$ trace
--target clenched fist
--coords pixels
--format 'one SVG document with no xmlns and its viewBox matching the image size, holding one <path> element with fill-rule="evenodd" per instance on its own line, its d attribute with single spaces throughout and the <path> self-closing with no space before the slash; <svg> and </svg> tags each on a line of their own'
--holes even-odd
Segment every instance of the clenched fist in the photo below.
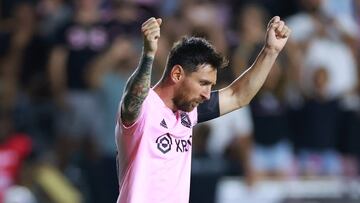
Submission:
<svg viewBox="0 0 360 203">
<path fill-rule="evenodd" d="M 144 52 L 147 56 L 154 57 L 157 50 L 158 44 L 158 40 L 160 36 L 160 26 L 162 22 L 162 19 L 160 18 L 156 19 L 153 17 L 151 18 L 150 18 L 142 24 L 142 26 L 141 30 L 143 34 L 144 44 Z"/>
<path fill-rule="evenodd" d="M 279 16 L 274 16 L 270 21 L 267 28 L 266 39 L 266 47 L 267 47 L 277 52 L 280 52 L 286 43 L 291 33 L 291 31 L 280 18 Z"/>
</svg>

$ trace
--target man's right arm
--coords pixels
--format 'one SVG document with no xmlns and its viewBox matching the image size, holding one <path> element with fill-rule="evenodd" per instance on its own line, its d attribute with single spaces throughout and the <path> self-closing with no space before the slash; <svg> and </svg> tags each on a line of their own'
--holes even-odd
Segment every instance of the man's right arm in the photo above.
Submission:
<svg viewBox="0 0 360 203">
<path fill-rule="evenodd" d="M 144 43 L 143 51 L 141 59 L 139 65 L 135 71 L 131 76 L 128 81 L 125 88 L 121 105 L 121 117 L 122 121 L 125 126 L 129 126 L 135 122 L 138 117 L 140 113 L 142 104 L 148 94 L 150 89 L 151 75 L 152 64 L 153 64 L 155 53 L 156 53 L 158 40 L 160 36 L 160 31 L 161 19 L 150 18 L 145 22 L 143 23 L 142 28 Z"/>
</svg>

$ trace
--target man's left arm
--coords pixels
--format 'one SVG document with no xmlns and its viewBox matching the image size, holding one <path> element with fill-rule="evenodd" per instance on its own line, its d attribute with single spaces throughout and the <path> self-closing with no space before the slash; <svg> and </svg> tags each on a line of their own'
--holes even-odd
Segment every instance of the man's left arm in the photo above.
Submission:
<svg viewBox="0 0 360 203">
<path fill-rule="evenodd" d="M 264 47 L 263 47 L 252 66 L 249 68 L 241 75 L 228 86 L 220 90 L 219 91 L 219 103 L 220 115 L 223 115 L 237 109 L 249 104 L 251 100 L 256 94 L 259 90 L 265 81 L 278 55 L 285 45 L 290 35 L 291 31 L 279 17 L 275 15 L 270 21 L 268 25 L 266 34 L 265 43 Z"/>
</svg>

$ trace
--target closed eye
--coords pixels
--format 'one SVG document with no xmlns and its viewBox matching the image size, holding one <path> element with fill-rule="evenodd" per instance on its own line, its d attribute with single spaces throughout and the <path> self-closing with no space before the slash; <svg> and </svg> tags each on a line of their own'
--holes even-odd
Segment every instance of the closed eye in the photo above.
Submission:
<svg viewBox="0 0 360 203">
<path fill-rule="evenodd" d="M 201 86 L 208 86 L 208 85 L 212 86 L 215 85 L 211 82 L 206 80 L 201 80 L 200 83 Z"/>
</svg>

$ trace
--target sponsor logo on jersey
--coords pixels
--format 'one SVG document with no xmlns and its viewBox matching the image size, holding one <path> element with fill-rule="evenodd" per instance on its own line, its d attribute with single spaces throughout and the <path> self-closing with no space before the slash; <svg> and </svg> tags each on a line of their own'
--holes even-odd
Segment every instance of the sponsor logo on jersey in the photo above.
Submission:
<svg viewBox="0 0 360 203">
<path fill-rule="evenodd" d="M 172 140 L 172 139 L 169 133 L 166 133 L 166 134 L 159 136 L 156 141 L 157 144 L 157 148 L 164 154 L 165 154 L 171 150 Z"/>
<path fill-rule="evenodd" d="M 192 143 L 192 135 L 189 136 L 189 139 L 180 139 L 174 138 L 168 133 L 167 133 L 160 136 L 156 139 L 157 149 L 163 153 L 164 155 L 173 149 L 177 152 L 187 152 L 190 150 Z"/>
</svg>

